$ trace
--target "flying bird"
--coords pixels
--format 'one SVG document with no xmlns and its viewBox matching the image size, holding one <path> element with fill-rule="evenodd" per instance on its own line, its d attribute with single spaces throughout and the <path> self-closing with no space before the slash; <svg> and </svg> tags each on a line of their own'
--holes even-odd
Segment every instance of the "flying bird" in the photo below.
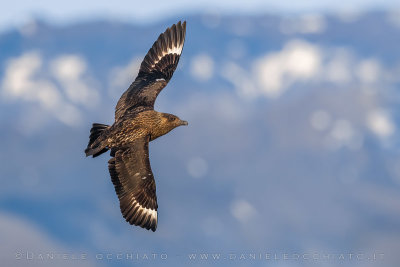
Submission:
<svg viewBox="0 0 400 267">
<path fill-rule="evenodd" d="M 90 131 L 89 143 L 85 151 L 86 156 L 96 157 L 109 150 L 111 158 L 108 162 L 110 176 L 120 203 L 120 209 L 123 216 L 131 225 L 136 225 L 149 230 L 155 231 L 157 227 L 157 211 L 158 207 L 156 193 L 156 186 L 149 158 L 149 142 L 169 132 L 179 126 L 189 124 L 172 114 L 158 112 L 154 110 L 154 103 L 159 93 L 168 83 L 177 67 L 184 44 L 186 31 L 186 20 L 173 25 L 160 35 L 148 52 L 141 64 L 137 77 L 126 91 L 122 94 L 115 108 L 115 121 L 111 126 L 94 122 Z"/>
</svg>

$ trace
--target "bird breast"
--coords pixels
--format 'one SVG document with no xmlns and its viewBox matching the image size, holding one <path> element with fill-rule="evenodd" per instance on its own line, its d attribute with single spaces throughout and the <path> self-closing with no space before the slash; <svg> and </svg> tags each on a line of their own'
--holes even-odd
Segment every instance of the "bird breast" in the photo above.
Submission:
<svg viewBox="0 0 400 267">
<path fill-rule="evenodd" d="M 153 140 L 169 132 L 172 128 L 168 125 L 167 126 L 162 117 L 162 114 L 153 110 L 144 111 L 139 113 L 135 116 L 131 122 L 131 134 L 136 138 L 142 137 L 150 134 L 150 140 Z"/>
</svg>

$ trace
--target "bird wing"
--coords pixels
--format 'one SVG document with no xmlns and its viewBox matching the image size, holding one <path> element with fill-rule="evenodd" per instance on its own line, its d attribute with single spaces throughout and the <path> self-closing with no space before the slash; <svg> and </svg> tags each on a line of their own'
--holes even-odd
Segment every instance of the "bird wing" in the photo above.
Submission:
<svg viewBox="0 0 400 267">
<path fill-rule="evenodd" d="M 151 137 L 147 136 L 136 140 L 128 148 L 118 149 L 114 149 L 111 153 L 114 157 L 109 160 L 109 169 L 110 175 L 120 202 L 120 208 L 124 218 L 131 224 L 140 226 L 149 230 L 155 231 L 157 226 L 157 206 L 156 187 L 154 177 L 150 165 L 148 144 Z"/>
<path fill-rule="evenodd" d="M 183 23 L 179 22 L 173 25 L 160 35 L 146 55 L 140 67 L 138 75 L 135 80 L 120 98 L 117 104 L 115 114 L 115 120 L 119 119 L 128 111 L 140 111 L 148 109 L 153 109 L 156 98 L 160 92 L 167 84 L 172 77 L 175 70 L 178 64 L 181 53 L 184 45 L 186 30 L 186 20 Z"/>
</svg>

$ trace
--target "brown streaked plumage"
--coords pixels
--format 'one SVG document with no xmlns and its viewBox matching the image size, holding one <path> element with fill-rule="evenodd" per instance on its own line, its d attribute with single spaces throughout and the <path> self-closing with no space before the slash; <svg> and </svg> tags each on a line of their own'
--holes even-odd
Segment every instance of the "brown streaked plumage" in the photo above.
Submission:
<svg viewBox="0 0 400 267">
<path fill-rule="evenodd" d="M 157 226 L 157 211 L 158 207 L 156 193 L 156 186 L 149 159 L 148 143 L 177 127 L 188 123 L 171 114 L 161 113 L 154 110 L 154 103 L 159 93 L 168 83 L 177 67 L 184 43 L 186 30 L 186 22 L 178 23 L 173 25 L 161 34 L 146 55 L 140 67 L 138 75 L 135 80 L 120 98 L 117 104 L 115 114 L 115 122 L 110 126 L 102 124 L 94 123 L 90 132 L 89 143 L 85 151 L 86 156 L 96 157 L 111 149 L 111 158 L 108 163 L 110 175 L 120 202 L 121 213 L 128 223 L 155 231 Z"/>
</svg>

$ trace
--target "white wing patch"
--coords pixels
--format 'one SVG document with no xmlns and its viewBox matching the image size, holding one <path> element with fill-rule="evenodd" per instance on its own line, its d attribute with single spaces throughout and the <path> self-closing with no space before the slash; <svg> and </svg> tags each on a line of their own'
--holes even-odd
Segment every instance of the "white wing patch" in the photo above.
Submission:
<svg viewBox="0 0 400 267">
<path fill-rule="evenodd" d="M 180 55 L 182 51 L 183 45 L 179 45 L 181 46 L 170 48 L 169 48 L 166 54 L 176 54 Z"/>
<path fill-rule="evenodd" d="M 153 67 L 165 56 L 169 54 L 174 54 L 181 55 L 183 47 L 183 44 L 180 44 L 180 46 L 175 46 L 171 48 L 168 48 L 167 51 L 162 51 L 162 55 L 161 57 L 157 57 L 159 58 L 153 62 L 155 63 L 151 66 Z"/>
<path fill-rule="evenodd" d="M 137 202 L 135 198 L 133 198 L 133 211 L 138 205 L 138 211 L 137 209 L 136 213 L 142 210 L 146 214 L 144 218 L 147 218 L 149 215 L 151 218 L 150 222 L 151 221 L 155 221 L 156 225 L 157 223 L 157 210 L 152 209 L 143 207 L 142 205 Z"/>
</svg>

